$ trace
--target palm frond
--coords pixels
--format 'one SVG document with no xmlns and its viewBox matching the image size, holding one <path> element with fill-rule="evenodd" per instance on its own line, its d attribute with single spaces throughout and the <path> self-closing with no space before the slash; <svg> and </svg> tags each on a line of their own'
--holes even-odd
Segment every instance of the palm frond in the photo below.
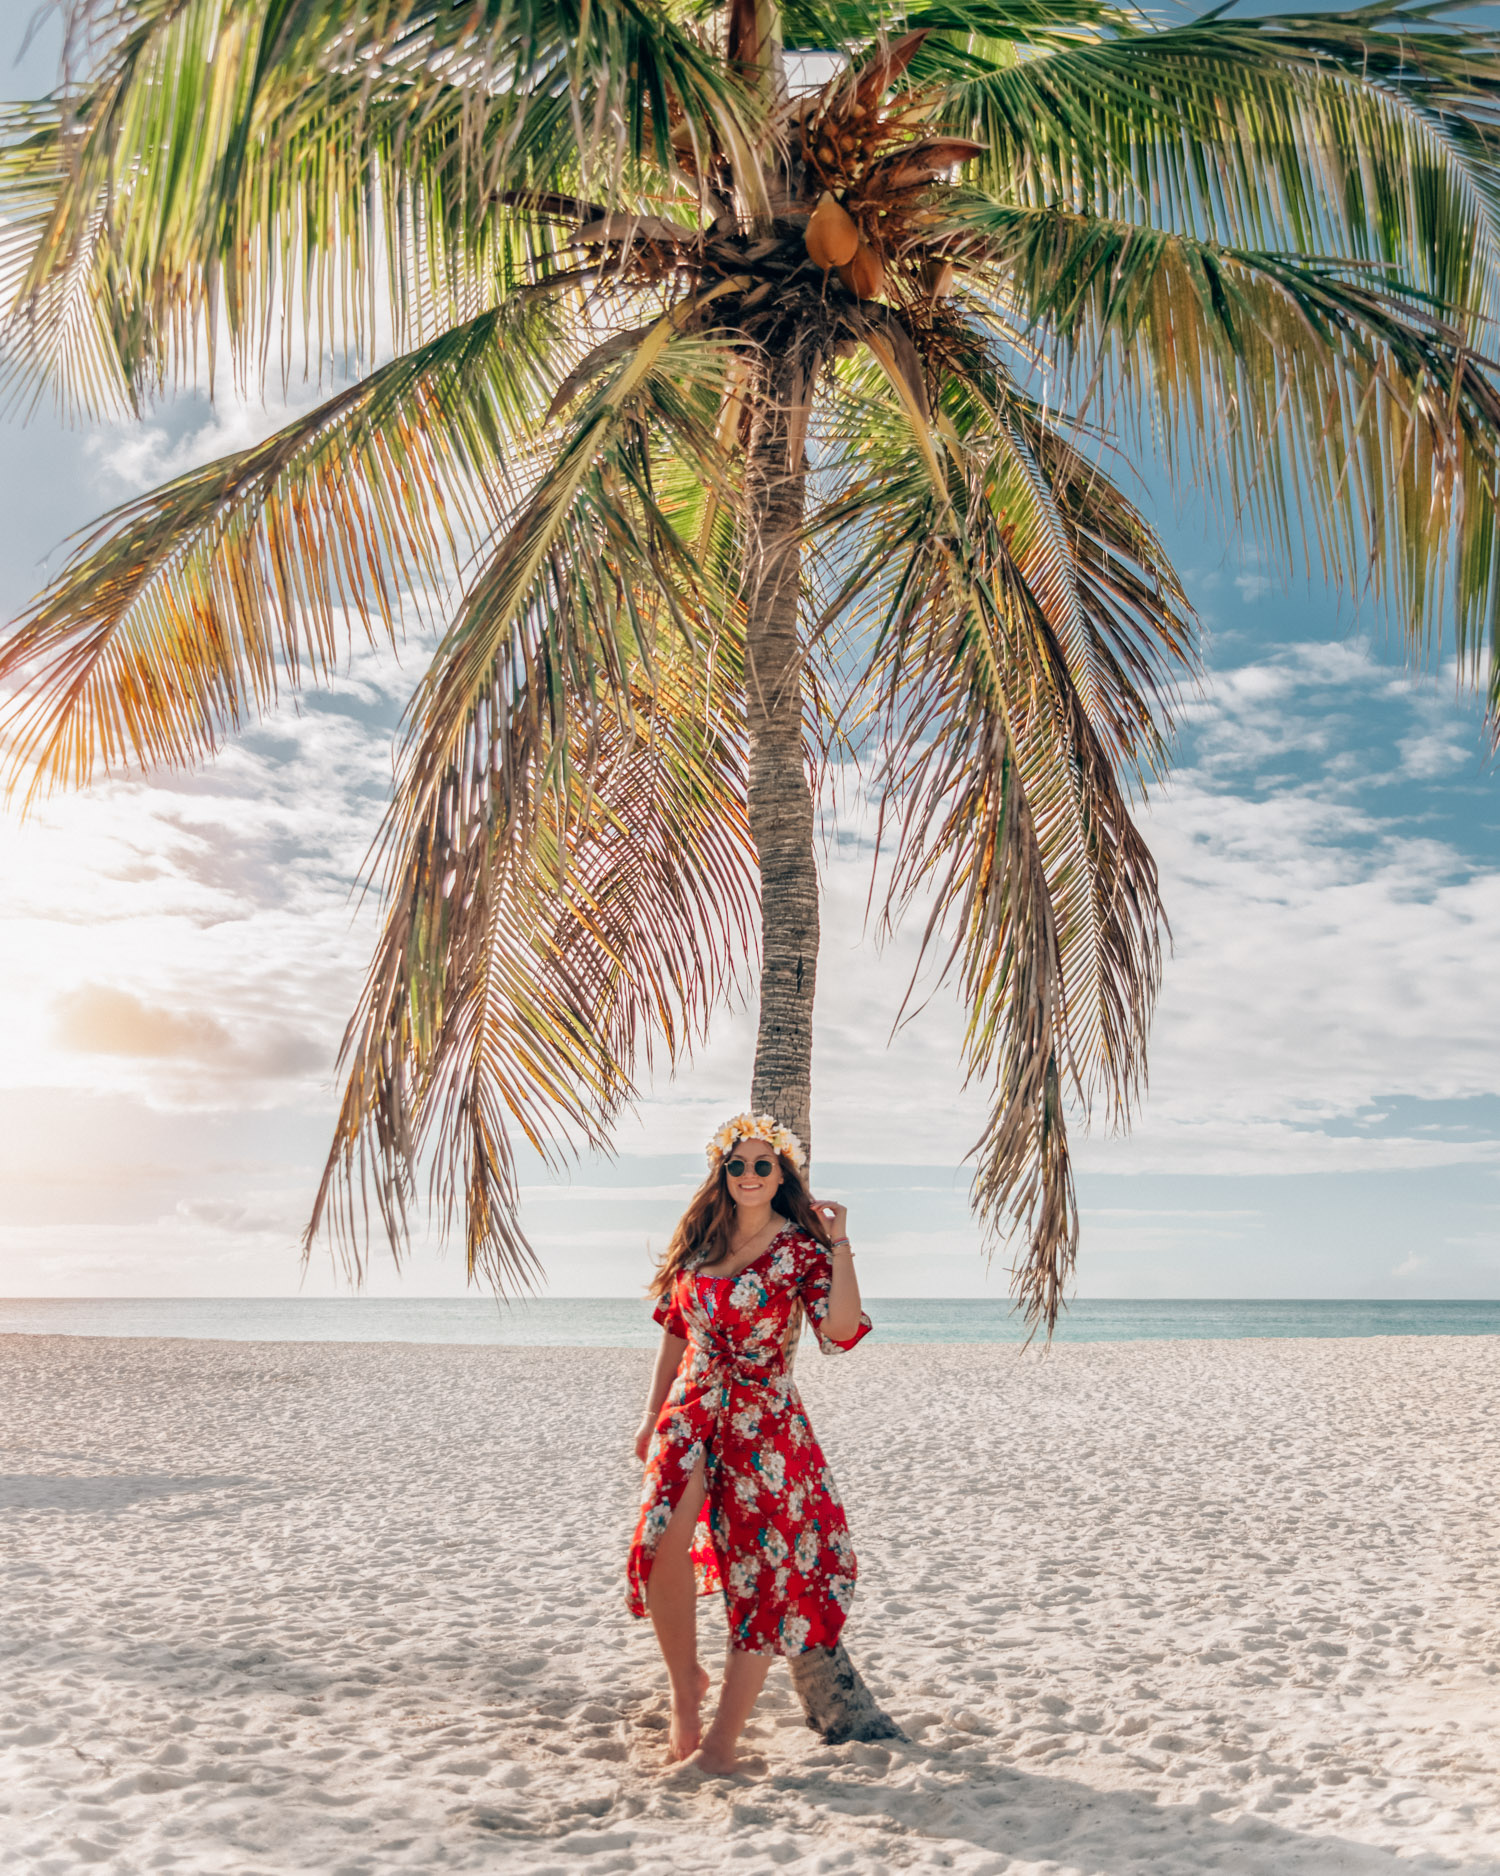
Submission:
<svg viewBox="0 0 1500 1876">
<path fill-rule="evenodd" d="M 656 498 L 653 432 L 665 433 L 707 489 L 723 483 L 723 469 L 713 427 L 731 356 L 729 348 L 683 333 L 713 294 L 681 302 L 637 335 L 635 345 L 562 413 L 543 472 L 486 554 L 486 560 L 416 699 L 419 718 L 402 813 L 412 829 L 431 812 L 434 790 L 472 731 L 476 711 L 489 710 L 498 664 L 522 659 L 536 709 L 555 712 L 559 736 L 563 698 L 571 688 L 586 696 L 622 695 L 632 659 L 640 659 L 648 676 L 660 609 L 686 634 L 692 616 L 679 597 L 696 576 L 688 545 Z M 637 579 L 621 580 L 612 567 L 640 569 Z"/>
<path fill-rule="evenodd" d="M 513 1135 L 518 1132 L 554 1166 L 579 1145 L 607 1146 L 609 1128 L 633 1093 L 637 1058 L 659 1040 L 674 1063 L 690 1047 L 726 994 L 739 985 L 754 950 L 754 855 L 745 824 L 743 754 L 724 675 L 732 667 L 721 643 L 717 664 L 678 671 L 635 697 L 628 724 L 613 715 L 578 728 L 563 795 L 551 787 L 538 751 L 510 769 L 511 814 L 522 775 L 536 791 L 525 841 L 504 814 L 447 874 L 423 857 L 405 873 L 348 1046 L 349 1074 L 334 1143 L 308 1235 L 328 1227 L 358 1270 L 372 1191 L 383 1230 L 399 1257 L 416 1164 L 428 1155 L 440 1214 L 463 1225 L 469 1270 L 504 1288 L 527 1282 L 535 1266 L 519 1222 Z M 453 779 L 480 791 L 482 776 Z"/>
<path fill-rule="evenodd" d="M 1474 675 L 1500 643 L 1500 371 L 1452 312 L 1373 269 L 1223 247 L 1112 220 L 973 203 L 955 211 L 955 224 L 986 235 L 986 261 L 1005 302 L 1005 321 L 1020 320 L 1038 333 L 1053 359 L 1125 428 L 1133 411 L 1138 442 L 1154 435 L 1180 482 L 1217 495 L 1237 518 L 1247 513 L 1288 562 L 1318 552 L 1325 574 L 1388 603 L 1420 651 L 1451 620 L 1461 662 Z"/>
<path fill-rule="evenodd" d="M 96 769 L 128 762 L 186 764 L 213 753 L 224 735 L 273 701 L 280 685 L 327 677 L 354 622 L 368 634 L 396 635 L 403 604 L 420 603 L 424 587 L 440 595 L 464 542 L 488 534 L 527 484 L 526 442 L 538 427 L 569 340 L 545 303 L 489 311 L 368 375 L 266 441 L 188 473 L 117 510 L 92 530 L 0 648 L 0 681 L 13 687 L 9 709 L 13 782 L 29 771 L 36 786 L 86 783 Z"/>
<path fill-rule="evenodd" d="M 748 101 L 734 74 L 655 0 L 521 0 L 498 11 L 439 0 L 295 0 L 271 9 L 254 0 L 84 0 L 76 11 L 91 29 L 84 71 L 49 101 L 0 112 L 0 214 L 10 223 L 0 255 L 5 344 L 17 390 L 31 394 L 59 372 L 76 392 L 135 398 L 213 350 L 222 312 L 242 373 L 260 370 L 278 328 L 285 345 L 300 324 L 307 354 L 319 368 L 325 348 L 368 356 L 388 310 L 402 344 L 480 312 L 557 245 L 546 224 L 518 207 L 512 192 L 618 190 L 645 165 L 666 171 L 672 113 L 684 114 L 701 143 L 743 148 Z M 103 325 L 89 325 L 90 307 L 108 307 Z"/>
<path fill-rule="evenodd" d="M 869 42 L 919 30 L 929 35 L 927 46 L 911 63 L 911 82 L 918 87 L 952 75 L 955 60 L 966 55 L 975 63 L 992 65 L 1000 48 L 1039 50 L 1099 39 L 1107 32 L 1141 26 L 1145 18 L 1136 9 L 1104 0 L 920 0 L 913 6 L 871 6 L 864 0 L 792 0 L 783 10 L 787 45 L 808 48 L 864 48 Z"/>
<path fill-rule="evenodd" d="M 1125 220 L 1249 248 L 1390 265 L 1406 284 L 1455 308 L 1500 318 L 1500 36 L 1448 17 L 1444 6 L 1387 2 L 1338 15 L 1230 17 L 1221 9 L 1179 26 L 1116 31 L 1092 44 L 1057 46 L 995 70 L 935 40 L 927 60 L 950 67 L 946 121 L 988 146 L 973 172 L 976 184 L 1009 203 Z"/>
<path fill-rule="evenodd" d="M 369 1175 L 384 1230 L 399 1245 L 415 1163 L 430 1148 L 440 1200 L 466 1215 L 470 1264 L 502 1282 L 523 1280 L 529 1257 L 516 1218 L 512 1124 L 542 1153 L 605 1140 L 607 1127 L 631 1092 L 637 1048 L 658 1036 L 675 1059 L 748 955 L 753 868 L 743 810 L 742 650 L 733 602 L 698 547 L 710 490 L 728 495 L 714 424 L 727 363 L 715 347 L 680 336 L 668 315 L 564 414 L 548 468 L 496 541 L 416 700 L 403 779 L 383 837 L 391 909 L 359 1012 L 346 1040 L 347 1086 L 334 1146 L 309 1235 L 326 1222 L 357 1248 Z"/>
<path fill-rule="evenodd" d="M 884 425 L 861 484 L 829 505 L 819 524 L 866 537 L 847 584 L 878 631 L 871 677 L 886 701 L 885 815 L 898 831 L 887 913 L 893 921 L 919 896 L 931 901 L 924 951 L 945 932 L 971 1015 L 964 1048 L 970 1071 L 993 1082 L 996 1102 L 976 1155 L 975 1203 L 993 1229 L 1007 1218 L 1025 1228 L 1029 1250 L 1015 1280 L 1031 1322 L 1054 1322 L 1078 1232 L 1066 1138 L 1065 1101 L 1102 1095 L 1112 1117 L 1128 1114 L 1144 1071 L 1144 1042 L 1160 966 L 1162 914 L 1154 865 L 1129 814 L 1120 779 L 1157 762 L 1177 683 L 1193 663 L 1192 615 L 1155 535 L 1109 479 L 993 368 L 976 357 L 949 385 L 933 437 L 915 439 L 910 420 Z"/>
</svg>

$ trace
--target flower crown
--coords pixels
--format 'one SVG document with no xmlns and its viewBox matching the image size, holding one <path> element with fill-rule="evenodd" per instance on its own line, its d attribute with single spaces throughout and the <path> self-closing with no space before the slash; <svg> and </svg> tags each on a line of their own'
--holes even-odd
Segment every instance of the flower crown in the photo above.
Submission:
<svg viewBox="0 0 1500 1876">
<path fill-rule="evenodd" d="M 805 1166 L 805 1154 L 802 1144 L 795 1134 L 778 1123 L 773 1115 L 767 1113 L 757 1114 L 746 1112 L 738 1115 L 726 1122 L 715 1132 L 707 1146 L 706 1151 L 710 1169 L 716 1169 L 740 1139 L 757 1138 L 767 1140 L 776 1152 L 790 1160 L 801 1171 Z"/>
</svg>

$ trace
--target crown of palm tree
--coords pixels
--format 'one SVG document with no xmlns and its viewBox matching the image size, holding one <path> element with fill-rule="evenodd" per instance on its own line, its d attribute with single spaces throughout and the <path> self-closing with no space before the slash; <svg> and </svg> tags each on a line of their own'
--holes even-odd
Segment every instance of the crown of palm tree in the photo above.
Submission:
<svg viewBox="0 0 1500 1876">
<path fill-rule="evenodd" d="M 777 817 L 754 756 L 778 722 L 796 745 L 782 782 L 853 729 L 882 794 L 889 920 L 919 905 L 970 1010 L 966 1065 L 993 1089 L 974 1182 L 978 1212 L 997 1233 L 1022 1226 L 1021 1298 L 1051 1328 L 1078 1240 L 1065 1120 L 1070 1103 L 1125 1118 L 1139 1089 L 1165 923 L 1155 871 L 1129 803 L 1163 763 L 1175 695 L 1195 666 L 1192 610 L 1152 528 L 1119 487 L 1114 451 L 1154 446 L 1177 478 L 1385 600 L 1418 646 L 1452 620 L 1464 670 L 1478 676 L 1497 634 L 1498 42 L 1427 5 L 1166 26 L 1097 0 L 879 6 L 493 0 L 91 0 L 74 17 L 69 74 L 51 100 L 10 110 L 0 162 L 5 349 L 13 395 L 138 405 L 228 347 L 235 372 L 264 375 L 273 346 L 356 357 L 358 376 L 268 441 L 183 476 L 104 519 L 4 643 L 14 774 L 32 787 L 84 782 L 103 765 L 195 762 L 286 687 L 326 677 L 351 627 L 388 635 L 433 595 L 460 594 L 410 708 L 404 766 L 381 838 L 386 923 L 345 1047 L 348 1080 L 315 1221 L 332 1220 L 356 1263 L 370 1196 L 397 1250 L 424 1152 L 442 1208 L 463 1219 L 471 1270 L 525 1276 L 510 1139 L 516 1129 L 546 1156 L 606 1140 L 656 1043 L 675 1061 L 741 977 Z M 781 37 L 841 54 L 821 90 L 788 92 Z M 787 641 L 768 696 L 765 630 Z"/>
</svg>

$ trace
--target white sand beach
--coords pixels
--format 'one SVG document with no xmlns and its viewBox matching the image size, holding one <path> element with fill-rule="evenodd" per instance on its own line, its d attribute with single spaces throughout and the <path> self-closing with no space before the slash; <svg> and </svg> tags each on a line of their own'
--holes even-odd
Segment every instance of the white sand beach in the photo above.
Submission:
<svg viewBox="0 0 1500 1876">
<path fill-rule="evenodd" d="M 661 1773 L 665 1686 L 649 1631 L 624 1614 L 621 1571 L 639 1477 L 628 1450 L 651 1359 L 644 1351 L 12 1338 L 0 1340 L 0 1869 L 367 1876 L 390 1871 L 800 1872 L 1185 1873 L 1500 1872 L 1500 1344 L 1488 1338 L 1078 1345 L 1021 1357 L 1013 1347 L 879 1346 L 831 1362 L 804 1348 L 798 1376 L 846 1500 L 862 1566 L 848 1647 L 913 1743 L 827 1749 L 802 1727 L 784 1669 L 776 1668 L 750 1738 L 767 1769 L 731 1784 Z M 711 1662 L 723 1623 L 702 1605 Z"/>
</svg>

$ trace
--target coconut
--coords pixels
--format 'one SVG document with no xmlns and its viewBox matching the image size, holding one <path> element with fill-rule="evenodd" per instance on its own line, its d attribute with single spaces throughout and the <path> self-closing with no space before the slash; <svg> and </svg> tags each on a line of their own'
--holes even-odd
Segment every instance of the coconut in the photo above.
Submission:
<svg viewBox="0 0 1500 1876">
<path fill-rule="evenodd" d="M 861 237 L 849 262 L 839 267 L 840 276 L 847 288 L 860 300 L 871 300 L 879 296 L 884 286 L 884 268 L 874 249 Z"/>
<path fill-rule="evenodd" d="M 860 241 L 857 225 L 829 191 L 824 191 L 808 222 L 805 238 L 808 254 L 825 273 L 832 267 L 842 266 L 853 259 Z"/>
</svg>

